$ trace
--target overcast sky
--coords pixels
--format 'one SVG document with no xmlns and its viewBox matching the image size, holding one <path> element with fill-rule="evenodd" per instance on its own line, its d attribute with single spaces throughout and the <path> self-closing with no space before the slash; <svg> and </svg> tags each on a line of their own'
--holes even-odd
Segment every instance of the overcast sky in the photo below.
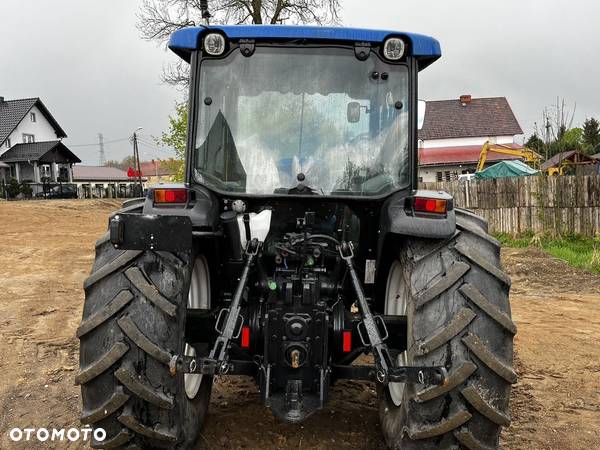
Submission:
<svg viewBox="0 0 600 450">
<path fill-rule="evenodd" d="M 345 26 L 394 29 L 429 34 L 441 41 L 443 58 L 422 73 L 420 97 L 427 100 L 456 98 L 461 94 L 471 94 L 476 97 L 507 96 L 526 134 L 531 134 L 535 121 L 540 121 L 543 108 L 556 102 L 557 95 L 565 99 L 570 107 L 577 103 L 575 125 L 591 116 L 600 117 L 600 3 L 592 0 L 503 0 L 494 2 L 485 0 L 340 0 L 343 5 L 342 18 Z M 136 127 L 143 126 L 142 139 L 148 143 L 168 126 L 168 116 L 183 93 L 160 83 L 160 75 L 164 65 L 175 60 L 163 47 L 141 40 L 135 26 L 140 0 L 0 0 L 0 95 L 8 99 L 40 96 L 70 137 L 65 142 L 86 163 L 98 163 L 98 148 L 96 144 L 100 132 L 108 142 L 128 137 Z M 120 159 L 129 154 L 131 145 L 126 141 L 106 144 L 107 159 Z M 140 148 L 144 159 L 169 157 L 169 153 L 143 142 Z"/>
</svg>

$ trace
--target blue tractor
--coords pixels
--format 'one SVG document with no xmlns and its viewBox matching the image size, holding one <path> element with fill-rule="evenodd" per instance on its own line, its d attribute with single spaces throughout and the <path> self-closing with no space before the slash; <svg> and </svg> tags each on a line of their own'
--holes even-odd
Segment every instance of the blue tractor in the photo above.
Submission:
<svg viewBox="0 0 600 450">
<path fill-rule="evenodd" d="M 510 279 L 501 268 L 499 243 L 487 233 L 487 221 L 455 206 L 448 193 L 418 190 L 418 129 L 425 115 L 418 98 L 418 74 L 441 56 L 440 46 L 434 38 L 402 32 L 364 29 L 256 25 L 185 28 L 171 35 L 170 49 L 190 64 L 189 122 L 184 184 L 151 186 L 145 198 L 129 200 L 109 220 L 108 232 L 98 240 L 92 273 L 85 282 L 85 305 L 80 328 L 80 371 L 76 379 L 82 389 L 82 422 L 105 429 L 107 438 L 94 447 L 193 448 L 206 415 L 214 376 L 251 376 L 257 383 L 264 405 L 283 421 L 299 423 L 326 405 L 333 385 L 340 379 L 367 380 L 377 385 L 382 433 L 389 448 L 497 448 L 501 427 L 509 423 L 508 404 L 511 384 L 517 379 L 512 367 L 514 327 L 508 298 Z"/>
</svg>

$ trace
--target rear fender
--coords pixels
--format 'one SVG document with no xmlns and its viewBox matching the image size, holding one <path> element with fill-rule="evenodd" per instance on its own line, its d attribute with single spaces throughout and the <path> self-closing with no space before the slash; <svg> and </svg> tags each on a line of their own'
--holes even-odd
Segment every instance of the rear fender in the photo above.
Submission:
<svg viewBox="0 0 600 450">
<path fill-rule="evenodd" d="M 191 187 L 184 184 L 159 184 L 149 187 L 142 212 L 143 214 L 163 216 L 165 215 L 189 217 L 195 230 L 212 230 L 216 227 L 219 214 L 218 209 L 218 200 L 214 194 L 208 190 L 200 186 Z M 188 189 L 188 202 L 184 205 L 155 205 L 154 200 L 154 191 L 157 189 L 184 189 Z"/>
<path fill-rule="evenodd" d="M 437 239 L 445 239 L 454 235 L 456 228 L 456 219 L 452 197 L 447 193 L 440 191 L 435 191 L 417 190 L 408 195 L 400 193 L 393 196 L 385 202 L 382 209 L 380 227 L 382 240 L 389 234 L 402 235 L 404 236 Z M 412 197 L 422 197 L 447 201 L 447 210 L 446 214 L 437 214 L 415 213 L 410 207 Z"/>
<path fill-rule="evenodd" d="M 217 236 L 218 201 L 214 195 L 209 191 L 200 187 L 191 188 L 182 184 L 159 184 L 149 188 L 144 203 L 142 213 L 119 213 L 112 216 L 109 220 L 110 241 L 115 248 L 126 250 L 184 251 L 191 250 L 194 236 Z M 157 205 L 154 201 L 154 193 L 155 189 L 188 189 L 188 201 L 184 204 L 169 204 Z"/>
</svg>

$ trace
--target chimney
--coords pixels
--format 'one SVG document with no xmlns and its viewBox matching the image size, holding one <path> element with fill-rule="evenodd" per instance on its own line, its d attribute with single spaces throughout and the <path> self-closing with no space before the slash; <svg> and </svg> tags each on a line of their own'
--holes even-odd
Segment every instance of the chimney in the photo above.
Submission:
<svg viewBox="0 0 600 450">
<path fill-rule="evenodd" d="M 3 103 L 4 103 L 4 97 L 2 96 L 0 96 L 0 104 Z"/>
<path fill-rule="evenodd" d="M 462 105 L 462 106 L 466 106 L 471 103 L 472 99 L 472 96 L 470 95 L 461 95 L 460 97 L 460 101 Z"/>
</svg>

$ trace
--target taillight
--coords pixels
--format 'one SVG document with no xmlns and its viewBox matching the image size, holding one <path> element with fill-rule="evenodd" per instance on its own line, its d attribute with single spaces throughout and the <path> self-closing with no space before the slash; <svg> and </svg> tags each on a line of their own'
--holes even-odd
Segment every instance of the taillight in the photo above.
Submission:
<svg viewBox="0 0 600 450">
<path fill-rule="evenodd" d="M 350 331 L 343 331 L 342 334 L 342 351 L 345 353 L 349 353 L 352 349 L 352 332 Z"/>
<path fill-rule="evenodd" d="M 447 214 L 447 200 L 436 199 L 419 197 L 414 197 L 413 207 L 414 211 L 419 212 L 423 212 L 437 214 Z"/>
<path fill-rule="evenodd" d="M 244 326 L 242 327 L 241 336 L 241 348 L 249 348 L 250 346 L 250 327 L 248 326 Z"/>
<path fill-rule="evenodd" d="M 163 204 L 167 203 L 170 204 L 183 204 L 187 203 L 188 199 L 188 191 L 185 189 L 154 189 L 154 203 L 158 203 Z"/>
</svg>

